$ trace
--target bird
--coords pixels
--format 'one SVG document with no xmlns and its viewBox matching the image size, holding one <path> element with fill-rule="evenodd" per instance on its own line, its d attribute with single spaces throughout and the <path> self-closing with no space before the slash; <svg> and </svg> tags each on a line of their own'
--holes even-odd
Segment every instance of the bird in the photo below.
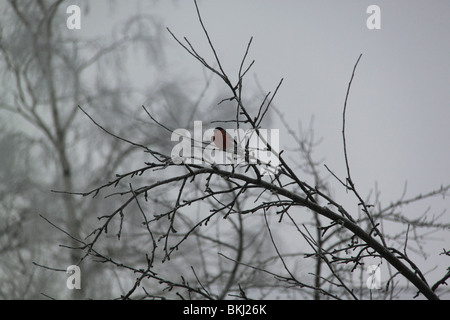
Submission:
<svg viewBox="0 0 450 320">
<path fill-rule="evenodd" d="M 234 156 L 238 156 L 245 160 L 243 161 L 248 164 L 251 160 L 256 163 L 261 164 L 260 159 L 256 158 L 254 154 L 249 151 L 255 148 L 249 147 L 250 138 L 249 140 L 248 138 L 244 149 L 240 144 L 239 145 L 236 141 L 231 135 L 227 133 L 225 129 L 221 127 L 215 127 L 213 136 L 212 140 L 219 150 L 226 152 Z"/>
<path fill-rule="evenodd" d="M 261 181 L 261 174 L 255 164 L 250 164 L 249 161 L 250 159 L 248 141 L 244 151 L 237 143 L 236 140 L 231 137 L 226 131 L 226 130 L 221 127 L 216 127 L 212 139 L 215 145 L 221 150 L 225 152 L 230 153 L 234 156 L 240 155 L 245 157 L 245 162 L 248 166 L 247 170 L 245 171 L 246 173 L 251 166 L 256 174 L 258 181 Z"/>
<path fill-rule="evenodd" d="M 212 139 L 214 143 L 219 149 L 219 150 L 227 152 L 238 155 L 238 145 L 235 139 L 232 138 L 226 131 L 226 130 L 221 127 L 216 127 L 214 130 L 214 134 L 212 138 Z"/>
</svg>

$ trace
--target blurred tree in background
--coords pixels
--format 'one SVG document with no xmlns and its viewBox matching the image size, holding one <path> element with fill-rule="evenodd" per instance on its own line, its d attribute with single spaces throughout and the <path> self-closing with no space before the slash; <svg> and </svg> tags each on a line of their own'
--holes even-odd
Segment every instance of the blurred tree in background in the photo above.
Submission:
<svg viewBox="0 0 450 320">
<path fill-rule="evenodd" d="M 54 245 L 59 242 L 69 246 L 75 246 L 75 241 L 63 241 L 51 226 L 43 222 L 39 214 L 51 219 L 76 237 L 86 237 L 84 228 L 96 220 L 94 213 L 109 204 L 66 196 L 55 196 L 50 190 L 72 190 L 89 188 L 120 168 L 124 162 L 133 163 L 136 150 L 119 144 L 112 139 L 105 140 L 79 115 L 77 104 L 87 104 L 119 131 L 149 140 L 150 135 L 144 135 L 142 128 L 124 121 L 123 117 L 131 118 L 130 102 L 136 95 L 132 88 L 126 85 L 126 74 L 123 70 L 127 61 L 132 58 L 129 50 L 142 50 L 157 73 L 163 66 L 162 45 L 157 37 L 150 36 L 145 30 L 159 30 L 158 21 L 147 16 L 133 17 L 118 29 L 110 37 L 88 38 L 80 37 L 66 28 L 66 4 L 62 1 L 9 1 L 2 5 L 0 29 L 1 83 L 1 97 L 0 104 L 2 127 L 1 145 L 2 191 L 0 198 L 2 222 L 2 255 L 0 261 L 1 294 L 3 298 L 42 298 L 40 292 L 53 292 L 57 298 L 67 297 L 70 292 L 75 298 L 88 297 L 105 297 L 110 290 L 111 282 L 101 280 L 107 271 L 86 264 L 84 270 L 83 292 L 64 290 L 66 275 L 57 276 L 33 265 L 34 262 L 63 269 L 79 261 L 80 253 L 61 249 Z M 84 2 L 84 8 L 89 8 L 88 2 Z"/>
</svg>

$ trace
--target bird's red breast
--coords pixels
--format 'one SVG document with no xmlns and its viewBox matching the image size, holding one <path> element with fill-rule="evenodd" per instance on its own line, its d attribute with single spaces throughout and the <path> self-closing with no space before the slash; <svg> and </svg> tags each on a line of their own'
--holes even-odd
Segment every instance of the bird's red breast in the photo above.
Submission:
<svg viewBox="0 0 450 320">
<path fill-rule="evenodd" d="M 220 150 L 233 152 L 236 147 L 235 141 L 234 140 L 223 128 L 219 127 L 218 126 L 215 130 L 213 137 L 213 140 L 215 144 Z"/>
</svg>

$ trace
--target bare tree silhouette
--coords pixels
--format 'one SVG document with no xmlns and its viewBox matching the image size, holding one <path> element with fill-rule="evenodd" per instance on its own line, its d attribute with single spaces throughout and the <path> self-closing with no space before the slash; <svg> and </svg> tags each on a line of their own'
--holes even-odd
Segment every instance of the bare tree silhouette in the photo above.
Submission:
<svg viewBox="0 0 450 320">
<path fill-rule="evenodd" d="M 346 171 L 346 176 L 341 178 L 325 165 L 326 173 L 331 174 L 340 187 L 353 194 L 357 202 L 357 209 L 346 208 L 330 194 L 330 184 L 321 175 L 320 161 L 314 160 L 313 151 L 315 142 L 311 134 L 302 139 L 285 123 L 283 114 L 274 108 L 289 133 L 298 144 L 298 151 L 305 165 L 294 169 L 285 157 L 284 149 L 278 152 L 261 133 L 261 123 L 271 108 L 282 79 L 272 93 L 266 94 L 253 114 L 245 102 L 244 80 L 255 61 L 247 62 L 252 39 L 247 43 L 235 82 L 225 70 L 203 20 L 196 1 L 194 1 L 200 25 L 215 61 L 209 63 L 186 38 L 181 40 L 168 28 L 169 33 L 182 48 L 212 74 L 219 77 L 230 93 L 218 103 L 226 101 L 234 105 L 235 115 L 233 119 L 217 119 L 213 122 L 232 122 L 236 128 L 252 129 L 265 144 L 265 149 L 279 160 L 279 168 L 271 175 L 263 175 L 255 164 L 223 166 L 214 164 L 195 164 L 184 160 L 178 163 L 170 156 L 144 144 L 136 143 L 109 130 L 80 106 L 80 110 L 98 127 L 111 136 L 146 152 L 151 159 L 143 167 L 117 175 L 107 183 L 86 192 L 60 191 L 66 195 L 95 196 L 111 188 L 118 190 L 107 194 L 122 197 L 122 204 L 111 212 L 100 217 L 101 224 L 85 239 L 76 238 L 77 245 L 72 247 L 84 252 L 84 258 L 90 256 L 136 274 L 137 278 L 131 288 L 122 298 L 166 298 L 171 291 L 181 298 L 223 299 L 227 297 L 262 298 L 270 294 L 311 294 L 317 299 L 323 296 L 336 299 L 348 298 L 355 299 L 367 297 L 362 291 L 354 289 L 355 279 L 353 271 L 359 269 L 367 261 L 376 260 L 378 265 L 385 263 L 394 270 L 383 291 L 384 298 L 393 298 L 398 294 L 393 279 L 401 275 L 428 299 L 439 299 L 435 290 L 449 278 L 448 272 L 435 285 L 429 285 L 423 273 L 407 253 L 407 246 L 414 242 L 419 243 L 424 236 L 419 229 L 448 229 L 449 224 L 439 222 L 439 217 L 427 219 L 425 215 L 412 221 L 399 212 L 401 207 L 428 198 L 449 193 L 449 185 L 410 199 L 402 198 L 384 208 L 379 201 L 368 202 L 356 187 L 347 151 L 346 132 L 346 111 L 352 83 L 361 55 L 356 60 L 346 93 L 342 117 L 342 137 Z M 139 267 L 115 259 L 102 251 L 101 241 L 106 239 L 108 230 L 115 229 L 117 238 L 121 238 L 128 215 L 136 210 L 140 213 L 147 240 L 143 246 L 146 262 Z M 290 254 L 282 254 L 272 220 L 277 215 L 278 224 L 287 224 L 294 228 L 312 251 Z M 314 281 L 310 283 L 302 280 L 292 263 L 301 256 L 315 259 Z M 394 236 L 383 230 L 383 225 L 389 222 L 399 223 L 407 229 Z M 143 106 L 143 110 L 154 123 L 170 133 L 175 132 Z M 211 256 L 207 248 L 214 248 L 219 257 L 218 267 L 209 265 Z M 262 255 L 258 247 L 270 244 L 275 255 Z M 224 225 L 227 221 L 233 232 L 233 237 L 223 239 Z M 180 258 L 191 262 L 189 279 L 180 263 Z M 161 263 L 173 270 L 179 269 L 179 276 L 164 272 Z M 192 256 L 200 257 L 202 267 L 194 266 Z M 254 233 L 249 232 L 252 224 L 265 227 Z M 159 289 L 143 284 L 152 281 L 163 286 Z M 301 222 L 305 215 L 312 217 L 309 223 Z M 312 176 L 313 182 L 309 183 L 302 176 Z M 224 263 L 232 263 L 231 269 L 224 267 Z M 168 200 L 161 206 L 160 198 Z M 169 267 L 170 260 L 177 261 Z M 136 293 L 140 286 L 143 292 Z"/>
</svg>

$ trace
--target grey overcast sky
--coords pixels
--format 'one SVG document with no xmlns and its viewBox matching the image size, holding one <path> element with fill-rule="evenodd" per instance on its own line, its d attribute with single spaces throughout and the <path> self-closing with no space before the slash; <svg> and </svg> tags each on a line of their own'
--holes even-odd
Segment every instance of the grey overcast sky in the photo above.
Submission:
<svg viewBox="0 0 450 320">
<path fill-rule="evenodd" d="M 351 169 L 356 182 L 368 191 L 377 182 L 385 202 L 398 198 L 407 180 L 409 195 L 431 190 L 450 182 L 449 158 L 450 154 L 450 59 L 450 2 L 445 0 L 426 1 L 286 1 L 254 0 L 199 1 L 199 8 L 225 69 L 235 75 L 249 38 L 254 37 L 249 58 L 257 60 L 253 70 L 265 90 L 273 90 L 280 79 L 285 79 L 274 103 L 296 129 L 300 120 L 306 128 L 313 115 L 315 136 L 323 140 L 317 151 L 317 158 L 325 158 L 325 163 L 343 177 L 345 173 L 342 148 L 342 109 L 346 91 L 353 67 L 359 55 L 363 54 L 357 69 L 348 104 L 346 128 Z M 199 51 L 210 57 L 208 47 L 197 18 L 193 1 L 131 2 L 117 3 L 121 9 L 112 11 L 101 2 L 92 7 L 82 31 L 91 34 L 102 30 L 106 32 L 126 16 L 137 12 L 154 14 L 179 37 L 186 36 Z M 189 79 L 195 78 L 202 79 L 202 67 L 175 43 L 169 34 L 165 32 L 167 61 L 172 74 L 179 74 Z M 369 15 L 366 11 L 371 4 L 379 5 L 381 12 L 381 30 L 369 30 L 366 25 Z M 145 66 L 137 64 L 134 80 L 139 84 L 149 79 Z M 289 136 L 281 134 L 281 144 L 289 148 Z M 449 206 L 447 200 L 438 204 L 436 211 Z M 281 127 L 281 123 L 274 123 L 273 127 Z"/>
<path fill-rule="evenodd" d="M 359 55 L 363 55 L 356 72 L 348 104 L 347 123 L 347 139 L 352 176 L 363 194 L 368 194 L 376 182 L 381 192 L 381 199 L 385 206 L 402 194 L 405 182 L 409 182 L 407 197 L 430 191 L 450 182 L 449 160 L 450 156 L 450 0 L 371 1 L 341 0 L 293 1 L 245 0 L 210 1 L 198 0 L 200 9 L 209 33 L 226 70 L 235 75 L 249 38 L 254 36 L 249 58 L 257 60 L 253 70 L 264 89 L 273 91 L 280 79 L 285 78 L 275 103 L 293 128 L 297 128 L 299 120 L 306 127 L 313 115 L 315 136 L 324 139 L 317 150 L 317 158 L 324 158 L 327 165 L 341 177 L 346 178 L 342 146 L 342 110 L 346 91 L 353 67 Z M 180 1 L 138 2 L 129 1 L 115 3 L 123 9 L 112 12 L 101 2 L 92 3 L 91 12 L 82 25 L 82 32 L 91 33 L 106 32 L 128 14 L 147 11 L 160 17 L 162 25 L 169 27 L 178 37 L 186 36 L 199 52 L 210 56 L 192 1 Z M 175 43 L 166 32 L 166 54 L 171 73 L 183 75 L 187 79 L 202 78 L 201 66 Z M 439 214 L 450 205 L 449 199 L 440 199 L 415 207 L 411 215 L 421 214 L 431 204 L 430 214 Z M 365 24 L 369 15 L 366 11 L 369 5 L 378 5 L 381 10 L 381 30 L 369 30 Z M 149 79 L 144 66 L 137 64 L 134 80 L 138 83 Z M 291 141 L 281 129 L 281 145 L 288 148 Z M 450 241 L 449 231 L 438 235 Z M 272 128 L 284 128 L 276 120 Z M 450 214 L 446 212 L 443 220 L 448 222 Z"/>
</svg>

